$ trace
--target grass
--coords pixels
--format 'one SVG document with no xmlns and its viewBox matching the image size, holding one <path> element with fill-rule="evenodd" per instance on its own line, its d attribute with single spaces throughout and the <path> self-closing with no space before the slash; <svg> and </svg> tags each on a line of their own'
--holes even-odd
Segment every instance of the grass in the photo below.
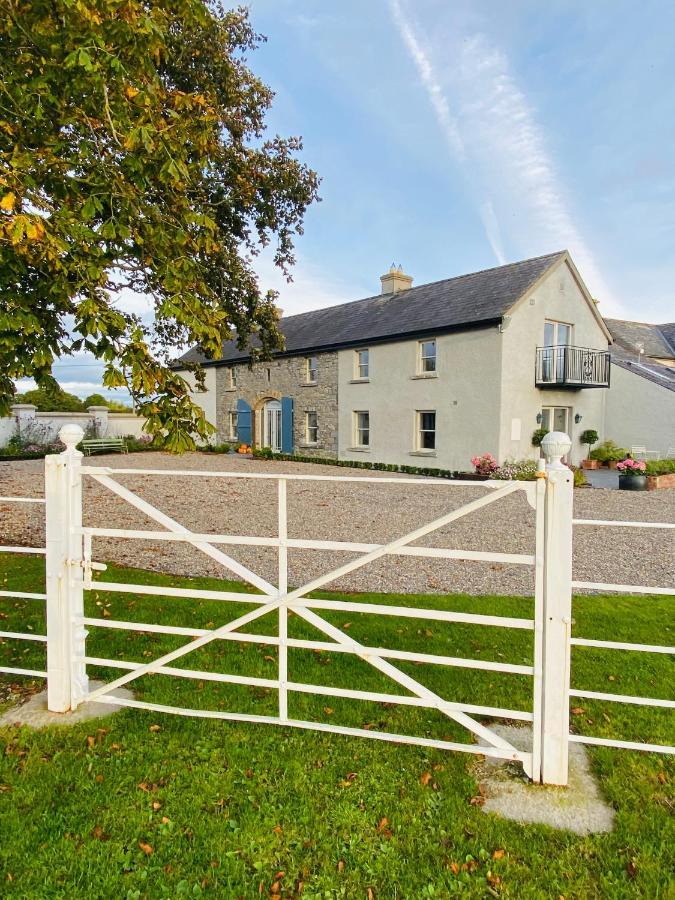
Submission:
<svg viewBox="0 0 675 900">
<path fill-rule="evenodd" d="M 125 709 L 109 719 L 38 732 L 12 727 L 0 728 L 4 754 L 0 759 L 0 893 L 6 897 L 133 898 L 298 896 L 316 898 L 490 897 L 672 897 L 673 841 L 673 766 L 667 757 L 605 748 L 589 750 L 605 796 L 616 809 L 616 828 L 612 834 L 581 837 L 540 826 L 523 826 L 485 815 L 472 799 L 478 795 L 469 755 L 271 726 L 197 719 Z M 357 639 L 371 644 L 509 662 L 531 662 L 531 632 L 332 612 L 321 614 Z M 445 717 L 430 710 L 292 693 L 288 698 L 292 717 L 465 741 L 469 734 Z M 585 637 L 673 644 L 667 597 L 576 597 L 574 632 Z M 673 662 L 666 656 L 575 648 L 573 655 L 573 687 L 665 697 Z M 95 592 L 86 597 L 87 615 L 210 628 L 251 609 L 250 605 Z M 139 699 L 178 706 L 276 714 L 276 691 L 156 675 L 133 682 Z M 529 710 L 532 682 L 525 676 L 401 663 L 399 667 L 449 699 Z M 582 733 L 673 744 L 673 715 L 667 710 L 574 700 L 573 728 Z M 396 685 L 362 662 L 345 654 L 290 650 L 289 675 L 292 680 L 397 693 Z M 273 678 L 277 671 L 276 647 L 221 641 L 206 646 L 173 665 Z M 89 655 L 144 662 L 184 642 L 186 638 L 92 628 L 88 640 Z M 359 595 L 353 599 L 529 617 L 529 598 Z M 0 572 L 8 590 L 41 591 L 43 560 L 2 554 Z M 146 584 L 238 589 L 234 584 L 203 578 L 185 579 L 111 566 L 100 578 Z M 42 603 L 5 599 L 0 629 L 45 632 Z M 44 645 L 8 640 L 0 642 L 0 665 L 44 669 Z M 323 638 L 295 616 L 290 617 L 289 636 Z M 276 634 L 276 614 L 249 625 L 250 632 Z M 33 689 L 28 679 L 3 676 L 20 693 Z M 120 670 L 91 668 L 90 676 L 110 681 Z"/>
</svg>

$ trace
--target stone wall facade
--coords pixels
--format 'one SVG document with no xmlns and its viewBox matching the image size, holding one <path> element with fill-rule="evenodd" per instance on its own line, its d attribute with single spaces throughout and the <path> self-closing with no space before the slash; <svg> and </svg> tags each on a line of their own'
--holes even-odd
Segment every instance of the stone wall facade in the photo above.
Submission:
<svg viewBox="0 0 675 900">
<path fill-rule="evenodd" d="M 246 401 L 252 408 L 253 445 L 263 446 L 263 412 L 266 401 L 290 397 L 293 401 L 293 451 L 303 455 L 314 456 L 337 457 L 338 447 L 338 356 L 336 352 L 313 354 L 317 361 L 316 381 L 308 382 L 307 357 L 283 357 L 260 363 L 250 368 L 247 362 L 218 366 L 216 370 L 216 393 L 217 399 L 216 424 L 219 440 L 236 440 L 236 435 L 231 433 L 229 413 L 236 412 L 238 399 Z M 309 411 L 316 412 L 318 423 L 318 442 L 308 443 L 306 433 L 306 415 Z M 233 386 L 231 372 L 236 380 Z"/>
</svg>

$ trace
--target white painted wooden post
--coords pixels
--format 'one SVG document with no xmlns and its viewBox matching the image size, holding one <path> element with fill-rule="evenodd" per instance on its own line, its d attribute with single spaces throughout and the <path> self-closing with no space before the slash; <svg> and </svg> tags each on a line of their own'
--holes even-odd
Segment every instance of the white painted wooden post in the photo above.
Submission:
<svg viewBox="0 0 675 900">
<path fill-rule="evenodd" d="M 75 449 L 85 432 L 77 425 L 66 425 L 60 430 L 59 437 L 66 446 L 64 453 L 45 457 L 46 539 L 46 586 L 48 709 L 54 712 L 64 712 L 76 708 L 87 693 L 88 683 L 85 664 L 80 661 L 84 656 L 84 642 L 87 634 L 82 626 L 73 624 L 73 618 L 84 614 L 83 594 L 82 537 L 72 531 L 82 526 L 81 452 Z"/>
<path fill-rule="evenodd" d="M 573 478 L 573 473 L 560 460 L 571 449 L 571 439 L 564 432 L 550 432 L 543 438 L 542 447 L 546 460 L 546 479 L 544 528 L 543 641 L 543 665 L 541 719 L 541 783 L 567 785 L 568 777 L 570 647 L 571 629 Z"/>
<path fill-rule="evenodd" d="M 287 502 L 286 479 L 278 478 L 278 535 L 279 539 L 278 558 L 278 594 L 280 598 L 285 598 L 288 592 L 288 563 Z M 287 688 L 288 680 L 287 644 L 288 636 L 288 606 L 284 599 L 279 608 L 278 615 L 279 643 L 278 670 L 279 682 L 278 702 L 280 720 L 287 721 L 288 717 L 288 692 Z"/>
</svg>

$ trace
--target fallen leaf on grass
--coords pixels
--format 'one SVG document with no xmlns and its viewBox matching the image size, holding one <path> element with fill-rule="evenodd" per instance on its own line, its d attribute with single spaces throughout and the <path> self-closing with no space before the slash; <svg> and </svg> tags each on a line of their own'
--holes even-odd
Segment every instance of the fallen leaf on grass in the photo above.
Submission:
<svg viewBox="0 0 675 900">
<path fill-rule="evenodd" d="M 377 826 L 376 829 L 377 832 L 387 839 L 391 838 L 393 834 L 392 830 L 388 827 L 389 825 L 387 817 L 382 817 Z"/>
<path fill-rule="evenodd" d="M 502 849 L 498 849 L 493 852 L 492 857 L 495 860 L 502 859 L 505 855 L 505 851 Z"/>
<path fill-rule="evenodd" d="M 138 845 L 145 855 L 152 855 L 154 851 L 151 845 L 140 840 Z"/>
<path fill-rule="evenodd" d="M 329 716 L 333 714 L 334 710 L 333 708 L 327 706 L 323 708 L 324 713 Z"/>
<path fill-rule="evenodd" d="M 277 825 L 271 830 L 278 835 L 281 835 L 283 831 L 282 827 L 279 825 Z"/>
<path fill-rule="evenodd" d="M 663 784 L 667 784 L 668 782 L 667 775 L 663 772 L 659 772 L 657 776 L 659 783 Z"/>
<path fill-rule="evenodd" d="M 104 780 L 104 776 L 101 774 L 97 774 L 95 777 L 95 781 L 98 783 L 102 783 Z"/>
<path fill-rule="evenodd" d="M 634 879 L 637 874 L 637 867 L 635 858 L 631 857 L 628 861 L 626 865 L 626 871 L 630 879 Z"/>
<path fill-rule="evenodd" d="M 337 871 L 341 873 L 342 871 L 343 873 L 345 866 L 345 862 L 341 858 L 338 862 L 337 867 Z"/>
<path fill-rule="evenodd" d="M 426 771 L 420 776 L 419 781 L 422 786 L 427 786 L 431 780 L 432 776 L 431 772 Z"/>
<path fill-rule="evenodd" d="M 367 900 L 374 900 L 374 893 L 371 887 L 368 887 L 366 892 Z"/>
<path fill-rule="evenodd" d="M 153 810 L 158 811 L 162 806 L 161 802 L 160 802 L 156 800 L 152 802 L 152 806 Z"/>
<path fill-rule="evenodd" d="M 100 825 L 96 825 L 92 830 L 91 835 L 97 840 L 104 841 L 108 841 L 110 837 L 107 833 L 105 833 Z"/>
<path fill-rule="evenodd" d="M 161 726 L 158 724 L 154 724 L 149 727 L 149 731 L 155 733 L 161 731 Z"/>
<path fill-rule="evenodd" d="M 88 735 L 86 741 L 87 741 L 87 745 L 89 749 L 93 749 L 95 745 L 95 740 L 94 736 L 90 735 Z"/>
<path fill-rule="evenodd" d="M 571 710 L 572 715 L 579 716 L 577 715 L 582 715 L 585 713 L 585 709 L 581 707 L 575 707 L 571 709 Z"/>
</svg>

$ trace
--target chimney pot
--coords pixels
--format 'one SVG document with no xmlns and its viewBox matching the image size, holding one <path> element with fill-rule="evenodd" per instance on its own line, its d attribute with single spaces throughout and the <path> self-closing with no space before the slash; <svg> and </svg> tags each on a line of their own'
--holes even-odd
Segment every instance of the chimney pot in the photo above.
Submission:
<svg viewBox="0 0 675 900">
<path fill-rule="evenodd" d="M 386 294 L 395 293 L 409 289 L 412 285 L 413 280 L 412 276 L 405 274 L 401 265 L 396 266 L 393 262 L 388 272 L 381 276 L 381 293 Z"/>
</svg>

